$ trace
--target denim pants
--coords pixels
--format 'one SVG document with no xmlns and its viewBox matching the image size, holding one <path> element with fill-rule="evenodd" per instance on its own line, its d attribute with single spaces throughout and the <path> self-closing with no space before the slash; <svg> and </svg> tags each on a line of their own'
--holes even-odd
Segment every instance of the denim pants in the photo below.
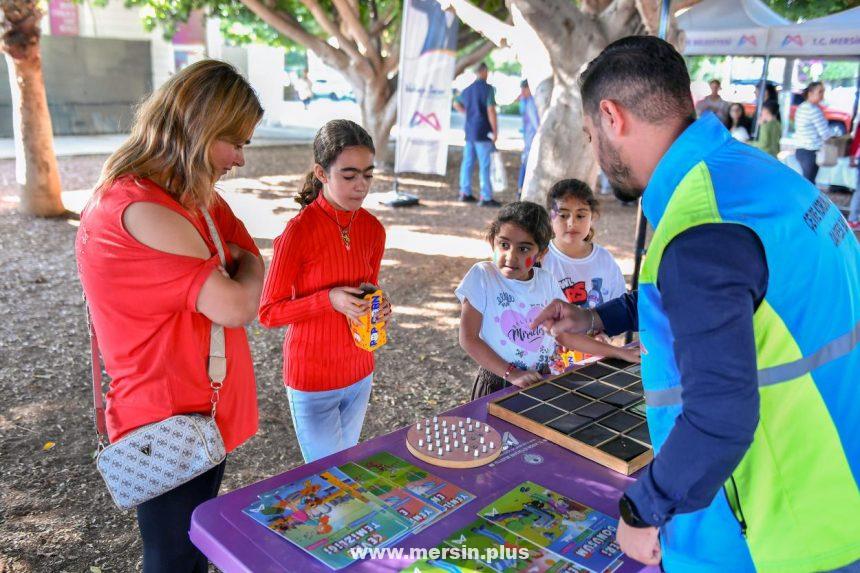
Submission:
<svg viewBox="0 0 860 573">
<path fill-rule="evenodd" d="M 471 178 L 476 156 L 477 156 L 479 167 L 479 177 L 482 200 L 488 200 L 492 199 L 492 191 L 490 179 L 490 175 L 491 155 L 495 145 L 490 141 L 466 141 L 463 150 L 463 156 L 460 173 L 460 191 L 461 195 L 468 196 L 472 196 L 472 187 Z"/>
<path fill-rule="evenodd" d="M 289 405 L 294 427 L 304 461 L 308 463 L 356 445 L 359 439 L 371 392 L 373 373 L 365 378 L 345 388 L 327 391 L 311 392 L 287 388 Z"/>
<path fill-rule="evenodd" d="M 816 150 L 800 149 L 799 147 L 795 152 L 796 158 L 801 168 L 803 176 L 814 185 L 819 168 L 816 161 Z"/>
<path fill-rule="evenodd" d="M 193 479 L 157 497 L 138 505 L 136 509 L 138 525 L 143 542 L 143 573 L 206 573 L 208 569 L 208 560 L 192 543 L 188 536 L 192 513 L 198 505 L 217 496 L 225 468 L 226 461 Z"/>
</svg>

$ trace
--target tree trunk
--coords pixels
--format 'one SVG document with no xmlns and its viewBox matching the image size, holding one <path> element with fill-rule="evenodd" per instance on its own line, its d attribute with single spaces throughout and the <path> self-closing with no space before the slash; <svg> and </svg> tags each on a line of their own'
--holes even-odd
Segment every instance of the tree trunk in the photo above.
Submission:
<svg viewBox="0 0 860 573">
<path fill-rule="evenodd" d="M 611 42 L 626 35 L 637 33 L 642 28 L 634 3 L 616 0 L 598 16 L 584 13 L 565 0 L 542 0 L 538 2 L 527 0 L 512 0 L 525 19 L 538 33 L 549 54 L 553 71 L 552 94 L 551 100 L 531 147 L 521 199 L 544 204 L 546 192 L 558 179 L 579 178 L 594 187 L 596 181 L 596 161 L 582 130 L 582 114 L 581 99 L 577 82 L 582 66 L 595 57 Z"/>
<path fill-rule="evenodd" d="M 362 125 L 372 137 L 376 148 L 375 163 L 378 168 L 387 171 L 393 167 L 393 158 L 389 143 L 390 134 L 396 120 L 396 92 L 386 79 L 376 80 L 368 78 L 360 90 L 356 90 L 358 97 L 358 103 L 361 113 Z"/>
<path fill-rule="evenodd" d="M 64 215 L 65 209 L 62 203 L 60 182 L 56 158 L 53 147 L 52 128 L 44 85 L 39 44 L 37 39 L 23 49 L 12 49 L 7 45 L 5 56 L 8 66 L 12 99 L 13 125 L 16 154 L 16 179 L 20 186 L 20 210 L 27 214 L 46 217 Z"/>
</svg>

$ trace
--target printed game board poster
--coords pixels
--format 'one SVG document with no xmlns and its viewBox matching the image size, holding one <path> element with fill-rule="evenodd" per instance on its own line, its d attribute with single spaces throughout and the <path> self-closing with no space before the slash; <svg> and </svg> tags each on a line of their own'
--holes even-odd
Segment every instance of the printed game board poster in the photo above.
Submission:
<svg viewBox="0 0 860 573">
<path fill-rule="evenodd" d="M 464 505 L 475 498 L 474 495 L 447 481 L 423 470 L 388 452 L 381 452 L 357 462 L 360 466 L 381 477 L 442 508 L 444 512 L 452 511 Z"/>
<path fill-rule="evenodd" d="M 259 496 L 259 500 L 243 510 L 248 516 L 309 553 L 332 569 L 341 569 L 354 561 L 349 552 L 350 548 L 363 547 L 370 548 L 390 545 L 407 534 L 411 526 L 410 521 L 386 507 L 379 499 L 337 468 L 330 469 L 297 482 L 285 485 Z"/>
<path fill-rule="evenodd" d="M 481 517 L 566 559 L 591 571 L 600 572 L 610 569 L 623 554 L 615 541 L 617 529 L 617 520 L 535 483 L 527 481 L 522 483 L 480 511 Z"/>
<path fill-rule="evenodd" d="M 403 569 L 401 573 L 457 573 L 464 572 L 527 573 L 588 573 L 587 569 L 579 567 L 536 545 L 494 524 L 479 518 L 462 529 L 452 534 L 436 547 L 445 559 L 431 559 L 419 560 Z M 457 550 L 457 554 L 451 555 L 451 550 Z M 449 553 L 441 553 L 444 548 Z"/>
<path fill-rule="evenodd" d="M 414 528 L 413 533 L 428 525 L 445 511 L 442 507 L 419 497 L 405 488 L 354 463 L 348 463 L 338 468 L 381 500 L 385 504 L 394 511 L 410 520 Z"/>
</svg>

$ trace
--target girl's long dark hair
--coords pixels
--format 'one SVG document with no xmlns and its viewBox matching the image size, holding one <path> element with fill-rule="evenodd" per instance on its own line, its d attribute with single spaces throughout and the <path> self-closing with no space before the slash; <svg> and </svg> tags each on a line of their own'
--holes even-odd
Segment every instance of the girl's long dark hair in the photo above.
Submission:
<svg viewBox="0 0 860 573">
<path fill-rule="evenodd" d="M 317 133 L 313 141 L 314 163 L 321 165 L 326 172 L 346 148 L 355 146 L 364 147 L 375 153 L 375 148 L 371 137 L 364 128 L 352 121 L 340 119 L 327 122 Z M 316 200 L 322 188 L 322 182 L 317 179 L 312 169 L 307 175 L 295 199 L 303 208 Z"/>
<path fill-rule="evenodd" d="M 591 211 L 593 216 L 598 216 L 600 212 L 599 207 L 599 202 L 590 187 L 584 182 L 580 180 L 571 178 L 558 181 L 552 186 L 547 194 L 546 205 L 547 210 L 551 213 L 558 210 L 557 203 L 560 200 L 569 197 L 579 200 L 588 205 Z M 594 234 L 594 230 L 592 226 L 585 240 L 592 241 Z"/>
</svg>

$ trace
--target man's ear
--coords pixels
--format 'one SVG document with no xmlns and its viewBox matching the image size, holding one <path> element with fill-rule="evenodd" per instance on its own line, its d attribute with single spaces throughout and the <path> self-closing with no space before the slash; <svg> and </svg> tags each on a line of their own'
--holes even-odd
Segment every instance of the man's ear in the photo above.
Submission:
<svg viewBox="0 0 860 573">
<path fill-rule="evenodd" d="M 315 164 L 313 169 L 314 175 L 318 180 L 324 184 L 328 184 L 328 178 L 326 173 L 323 167 L 319 164 Z"/>
<path fill-rule="evenodd" d="M 623 135 L 628 123 L 628 115 L 627 110 L 614 101 L 605 99 L 600 101 L 599 106 L 599 114 L 602 130 L 613 139 L 616 139 Z"/>
</svg>

